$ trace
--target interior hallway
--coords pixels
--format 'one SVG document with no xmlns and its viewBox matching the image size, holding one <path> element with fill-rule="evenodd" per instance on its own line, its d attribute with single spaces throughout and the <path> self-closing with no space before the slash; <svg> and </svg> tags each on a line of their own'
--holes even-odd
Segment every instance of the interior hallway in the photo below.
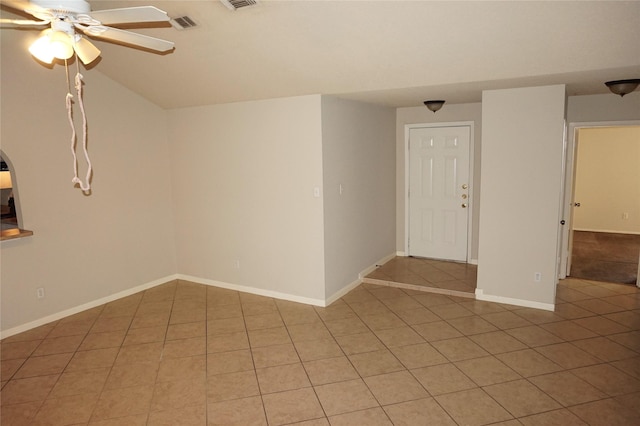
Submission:
<svg viewBox="0 0 640 426">
<path fill-rule="evenodd" d="M 324 425 L 603 425 L 635 425 L 640 415 L 640 290 L 634 286 L 567 279 L 558 286 L 556 312 L 478 301 L 468 298 L 364 283 L 325 309 L 186 282 L 171 282 L 5 339 L 1 343 L 1 425 L 281 425 L 285 424 Z M 436 266 L 427 261 L 425 268 L 443 279 L 445 273 L 457 279 L 444 281 L 469 283 L 473 268 L 453 268 L 438 275 Z"/>
</svg>

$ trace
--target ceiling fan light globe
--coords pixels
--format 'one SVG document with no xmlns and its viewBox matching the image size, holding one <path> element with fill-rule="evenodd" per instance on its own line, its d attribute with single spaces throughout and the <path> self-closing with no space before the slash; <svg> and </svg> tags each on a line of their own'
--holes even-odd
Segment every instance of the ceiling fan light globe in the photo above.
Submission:
<svg viewBox="0 0 640 426">
<path fill-rule="evenodd" d="M 59 31 L 54 31 L 50 37 L 50 45 L 51 53 L 54 57 L 62 60 L 72 58 L 74 51 L 71 37 L 67 34 Z"/>
<path fill-rule="evenodd" d="M 86 65 L 92 62 L 99 57 L 101 53 L 99 49 L 95 47 L 92 43 L 85 39 L 79 36 L 76 36 L 75 44 L 74 47 L 76 52 L 82 63 Z"/>
<path fill-rule="evenodd" d="M 32 43 L 28 50 L 35 58 L 44 63 L 50 64 L 53 62 L 54 56 L 51 52 L 50 43 L 50 39 L 47 33 Z"/>
</svg>

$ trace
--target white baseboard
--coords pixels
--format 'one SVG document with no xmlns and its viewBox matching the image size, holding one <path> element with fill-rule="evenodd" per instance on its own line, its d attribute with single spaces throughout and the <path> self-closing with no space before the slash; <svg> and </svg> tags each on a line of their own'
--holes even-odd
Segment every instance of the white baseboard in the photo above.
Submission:
<svg viewBox="0 0 640 426">
<path fill-rule="evenodd" d="M 470 264 L 474 265 L 478 265 L 478 260 L 476 259 L 471 259 L 467 262 Z"/>
<path fill-rule="evenodd" d="M 157 286 L 178 279 L 178 275 L 171 275 L 129 289 L 118 292 L 72 308 L 67 309 L 27 323 L 0 332 L 0 340 L 52 322 L 113 301 Z"/>
<path fill-rule="evenodd" d="M 325 307 L 330 305 L 337 300 L 355 288 L 362 283 L 362 279 L 359 278 L 351 283 L 345 287 L 341 289 L 326 299 L 325 303 Z"/>
<path fill-rule="evenodd" d="M 234 284 L 208 279 L 181 274 L 177 274 L 178 279 L 193 282 L 200 284 L 222 288 L 239 291 L 252 294 L 301 303 L 311 305 L 323 307 L 327 306 L 325 300 L 309 298 L 275 291 L 240 285 Z"/>
<path fill-rule="evenodd" d="M 519 299 L 484 294 L 484 291 L 481 289 L 476 289 L 475 294 L 477 300 L 493 302 L 512 305 L 526 307 L 551 311 L 555 311 L 555 304 L 551 304 Z"/>
<path fill-rule="evenodd" d="M 386 263 L 394 258 L 399 255 L 397 253 L 393 253 L 393 254 L 388 255 L 379 260 L 372 265 L 368 267 L 364 270 L 359 273 L 359 279 L 361 280 L 380 266 Z"/>
</svg>

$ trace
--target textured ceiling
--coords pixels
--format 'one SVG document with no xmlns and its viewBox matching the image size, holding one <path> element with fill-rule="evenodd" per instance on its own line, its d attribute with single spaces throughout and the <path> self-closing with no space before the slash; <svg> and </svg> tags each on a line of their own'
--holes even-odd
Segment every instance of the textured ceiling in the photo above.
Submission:
<svg viewBox="0 0 640 426">
<path fill-rule="evenodd" d="M 95 40 L 95 44 L 102 50 L 102 59 L 92 67 L 165 108 L 171 108 L 310 94 L 329 94 L 396 107 L 421 105 L 423 100 L 439 98 L 455 103 L 480 101 L 482 89 L 502 88 L 565 83 L 570 95 L 606 93 L 605 80 L 640 77 L 640 2 L 602 1 L 340 1 L 318 0 L 263 1 L 257 6 L 232 12 L 217 0 L 177 1 L 139 0 L 129 1 L 90 0 L 93 10 L 144 5 L 153 5 L 167 11 L 170 17 L 188 16 L 198 24 L 196 28 L 180 31 L 169 26 L 162 28 L 127 28 L 138 32 L 174 41 L 175 51 L 162 55 Z"/>
</svg>

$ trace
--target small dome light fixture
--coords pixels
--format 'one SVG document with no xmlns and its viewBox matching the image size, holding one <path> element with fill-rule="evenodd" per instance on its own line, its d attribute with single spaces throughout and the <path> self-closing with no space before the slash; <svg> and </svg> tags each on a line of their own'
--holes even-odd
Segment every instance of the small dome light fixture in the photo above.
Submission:
<svg viewBox="0 0 640 426">
<path fill-rule="evenodd" d="M 604 84 L 609 88 L 612 93 L 620 95 L 621 97 L 634 91 L 640 84 L 640 79 L 628 79 L 622 80 L 609 81 Z"/>
<path fill-rule="evenodd" d="M 426 100 L 428 101 L 424 101 L 425 106 L 430 110 L 434 112 L 434 113 L 441 109 L 445 102 L 444 100 Z"/>
</svg>

